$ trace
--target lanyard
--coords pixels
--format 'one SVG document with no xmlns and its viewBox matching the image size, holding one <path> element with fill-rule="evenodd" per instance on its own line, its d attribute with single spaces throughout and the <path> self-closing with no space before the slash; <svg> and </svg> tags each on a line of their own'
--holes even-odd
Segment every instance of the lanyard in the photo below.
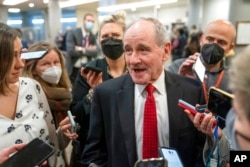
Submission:
<svg viewBox="0 0 250 167">
<path fill-rule="evenodd" d="M 216 151 L 217 155 L 216 160 L 217 164 L 216 167 L 220 167 L 220 151 L 219 146 L 218 131 L 218 125 L 216 125 L 216 128 L 215 126 L 213 137 L 214 135 L 214 142 L 215 142 L 212 148 L 211 149 L 207 159 L 206 162 L 205 166 L 208 167 L 215 167 L 210 165 L 212 164 L 210 163 L 212 156 L 213 158 L 213 153 L 215 149 L 217 149 Z M 217 120 L 218 122 L 218 119 Z"/>
<path fill-rule="evenodd" d="M 207 86 L 205 82 L 203 82 L 202 85 L 203 90 L 206 104 L 208 103 L 208 97 Z M 219 74 L 219 75 L 216 82 L 214 86 L 217 88 L 218 88 L 222 80 L 222 78 L 224 74 L 224 70 L 222 70 Z"/>
</svg>

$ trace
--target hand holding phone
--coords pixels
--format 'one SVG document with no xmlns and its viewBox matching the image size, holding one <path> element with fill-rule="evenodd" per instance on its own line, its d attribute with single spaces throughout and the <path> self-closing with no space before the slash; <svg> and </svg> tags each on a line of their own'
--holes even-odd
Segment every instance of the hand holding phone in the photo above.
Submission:
<svg viewBox="0 0 250 167">
<path fill-rule="evenodd" d="M 14 167 L 18 166 L 23 167 L 32 167 L 39 166 L 51 156 L 52 156 L 54 152 L 54 148 L 49 145 L 42 140 L 38 139 L 40 138 L 35 138 L 30 142 L 23 148 L 13 155 L 2 164 L 0 164 L 0 167 Z"/>
<path fill-rule="evenodd" d="M 206 71 L 205 67 L 202 62 L 200 56 L 198 56 L 195 63 L 194 64 L 192 68 L 193 71 L 196 76 L 201 83 L 203 82 L 205 75 L 205 69 Z"/>
</svg>

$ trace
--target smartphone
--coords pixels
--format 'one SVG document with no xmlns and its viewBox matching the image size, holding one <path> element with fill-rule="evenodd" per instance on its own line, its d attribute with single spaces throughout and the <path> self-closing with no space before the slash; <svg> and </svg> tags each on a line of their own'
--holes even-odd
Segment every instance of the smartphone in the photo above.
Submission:
<svg viewBox="0 0 250 167">
<path fill-rule="evenodd" d="M 202 113 L 205 112 L 206 107 L 207 109 L 207 104 L 203 104 L 203 105 L 196 106 L 195 108 L 198 112 Z"/>
<path fill-rule="evenodd" d="M 205 73 L 205 69 L 206 71 L 205 67 L 202 62 L 200 56 L 198 56 L 196 60 L 196 61 L 192 67 L 192 70 L 198 79 L 201 83 L 204 81 Z"/>
<path fill-rule="evenodd" d="M 25 52 L 21 53 L 21 58 L 28 60 L 33 59 L 34 59 L 34 60 L 43 58 L 48 52 L 48 50 L 45 50 L 41 51 L 37 51 Z"/>
<path fill-rule="evenodd" d="M 167 165 L 167 160 L 163 159 L 165 158 L 159 157 L 161 158 L 155 158 L 145 159 L 139 160 L 135 163 L 134 167 L 170 167 L 168 166 Z"/>
<path fill-rule="evenodd" d="M 35 138 L 30 142 L 23 148 L 17 152 L 4 162 L 0 166 L 1 167 L 18 167 L 16 166 L 25 167 L 33 167 L 38 166 L 40 165 L 52 155 L 53 155 L 54 151 L 53 147 L 52 147 L 43 141 L 38 138 Z"/>
<path fill-rule="evenodd" d="M 68 110 L 67 112 L 71 125 L 71 132 L 73 133 L 77 133 L 77 125 L 72 115 L 71 111 Z"/>
<path fill-rule="evenodd" d="M 98 74 L 103 71 L 101 69 L 97 67 L 89 66 L 88 65 L 84 67 L 84 72 L 87 73 L 90 71 L 94 71 L 97 75 Z"/>
<path fill-rule="evenodd" d="M 184 166 L 180 157 L 176 149 L 168 147 L 160 147 L 159 150 L 159 155 L 165 159 L 167 160 L 168 166 L 169 167 L 184 167 Z"/>
<path fill-rule="evenodd" d="M 178 106 L 184 109 L 185 110 L 186 109 L 190 111 L 192 115 L 194 115 L 195 116 L 197 112 L 198 112 L 194 106 L 185 101 L 181 99 L 179 99 L 178 102 Z M 204 115 L 202 115 L 201 118 L 204 118 Z"/>
<path fill-rule="evenodd" d="M 218 88 L 212 87 L 209 90 L 209 96 L 207 108 L 216 116 L 217 116 L 218 120 L 217 121 L 220 128 L 224 128 L 225 126 L 225 121 L 228 111 L 231 109 L 232 105 L 232 101 L 234 97 L 233 95 L 229 93 Z"/>
</svg>

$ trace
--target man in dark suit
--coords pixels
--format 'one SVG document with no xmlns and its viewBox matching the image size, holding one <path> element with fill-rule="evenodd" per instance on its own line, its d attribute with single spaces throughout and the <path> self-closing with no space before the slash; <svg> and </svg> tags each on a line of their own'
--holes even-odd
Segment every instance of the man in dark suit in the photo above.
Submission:
<svg viewBox="0 0 250 167">
<path fill-rule="evenodd" d="M 89 61 L 94 59 L 97 56 L 98 50 L 96 43 L 96 38 L 94 34 L 90 31 L 93 29 L 94 23 L 94 15 L 88 13 L 84 15 L 83 20 L 83 27 L 78 28 L 69 32 L 66 38 L 66 48 L 67 52 L 66 57 L 66 64 L 68 73 L 70 77 L 72 83 L 74 83 L 74 81 L 81 66 Z"/>
<path fill-rule="evenodd" d="M 156 114 L 158 146 L 154 149 L 158 150 L 158 147 L 164 146 L 175 148 L 179 153 L 185 167 L 204 166 L 202 160 L 202 150 L 204 142 L 204 137 L 194 126 L 182 109 L 177 106 L 178 99 L 182 99 L 194 105 L 203 101 L 201 85 L 197 81 L 164 71 L 164 62 L 169 58 L 171 50 L 170 43 L 166 35 L 166 29 L 158 20 L 150 18 L 141 18 L 129 26 L 124 36 L 124 47 L 126 63 L 129 73 L 121 77 L 107 81 L 97 86 L 94 92 L 90 117 L 90 127 L 86 145 L 83 153 L 81 162 L 82 166 L 90 166 L 95 165 L 99 166 L 120 167 L 133 167 L 136 161 L 145 158 L 145 142 L 143 133 L 145 132 L 145 122 L 152 121 L 145 119 L 144 104 L 147 98 L 147 93 L 144 88 L 150 83 L 155 89 L 153 95 L 155 99 L 156 109 Z M 155 155 L 148 158 L 154 158 L 159 156 Z M 146 147 L 151 144 L 150 142 Z"/>
</svg>

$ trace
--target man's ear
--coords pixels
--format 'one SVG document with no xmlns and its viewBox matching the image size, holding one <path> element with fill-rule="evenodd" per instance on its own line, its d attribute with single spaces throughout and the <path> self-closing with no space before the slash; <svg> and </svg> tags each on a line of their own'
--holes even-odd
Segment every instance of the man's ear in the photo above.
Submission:
<svg viewBox="0 0 250 167">
<path fill-rule="evenodd" d="M 163 57 L 163 61 L 169 60 L 167 59 L 170 57 L 171 53 L 171 46 L 170 42 L 167 42 L 164 46 L 164 53 L 165 53 Z"/>
</svg>

